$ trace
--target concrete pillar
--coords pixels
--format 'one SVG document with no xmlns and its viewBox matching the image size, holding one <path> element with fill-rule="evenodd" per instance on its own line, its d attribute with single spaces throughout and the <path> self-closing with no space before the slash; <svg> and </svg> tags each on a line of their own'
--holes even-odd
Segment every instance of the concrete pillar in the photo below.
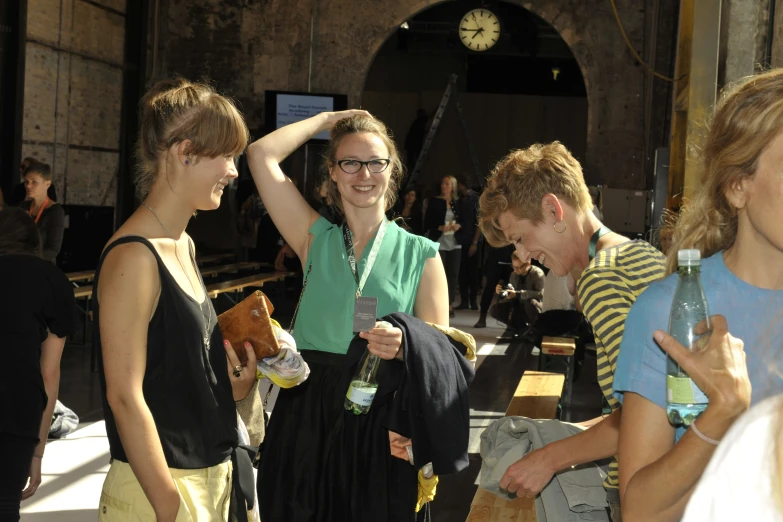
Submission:
<svg viewBox="0 0 783 522">
<path fill-rule="evenodd" d="M 721 39 L 724 50 L 720 66 L 719 85 L 724 86 L 750 75 L 760 70 L 767 58 L 767 46 L 769 26 L 769 13 L 770 1 L 776 0 L 723 0 L 723 23 Z"/>
</svg>

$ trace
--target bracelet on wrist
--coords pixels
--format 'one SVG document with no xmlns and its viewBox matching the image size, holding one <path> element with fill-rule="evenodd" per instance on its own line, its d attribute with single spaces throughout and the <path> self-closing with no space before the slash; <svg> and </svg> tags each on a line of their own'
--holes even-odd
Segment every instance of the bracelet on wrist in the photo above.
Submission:
<svg viewBox="0 0 783 522">
<path fill-rule="evenodd" d="M 695 420 L 691 422 L 690 427 L 696 436 L 697 435 L 700 439 L 715 446 L 719 445 L 720 441 L 710 438 L 705 435 L 698 429 L 696 425 L 696 421 Z"/>
</svg>

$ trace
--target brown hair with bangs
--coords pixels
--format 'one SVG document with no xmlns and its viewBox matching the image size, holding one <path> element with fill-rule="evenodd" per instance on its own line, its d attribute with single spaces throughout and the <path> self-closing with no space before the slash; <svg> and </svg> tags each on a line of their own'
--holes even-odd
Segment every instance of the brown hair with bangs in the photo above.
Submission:
<svg viewBox="0 0 783 522">
<path fill-rule="evenodd" d="M 385 196 L 385 211 L 390 210 L 395 204 L 399 187 L 404 171 L 403 165 L 395 142 L 389 130 L 383 122 L 371 116 L 361 115 L 355 115 L 338 121 L 331 130 L 329 145 L 323 159 L 323 168 L 327 183 L 327 195 L 343 215 L 344 213 L 342 199 L 336 183 L 328 174 L 330 169 L 336 166 L 336 153 L 342 139 L 349 134 L 370 133 L 379 137 L 388 149 L 389 153 L 390 165 L 386 168 L 391 170 L 387 190 Z"/>
<path fill-rule="evenodd" d="M 157 176 L 159 169 L 161 154 L 176 144 L 190 139 L 190 147 L 184 152 L 200 157 L 215 158 L 220 156 L 239 155 L 247 146 L 249 133 L 243 118 L 231 100 L 219 94 L 210 85 L 188 81 L 182 77 L 160 81 L 148 91 L 140 102 L 140 131 L 136 149 L 137 167 L 134 179 L 138 199 L 145 200 Z"/>
<path fill-rule="evenodd" d="M 561 142 L 556 141 L 548 144 L 535 144 L 525 149 L 513 151 L 497 163 L 487 181 L 487 187 L 480 198 L 479 222 L 483 233 L 491 245 L 498 247 L 509 243 L 497 219 L 508 210 L 518 218 L 530 220 L 534 225 L 540 223 L 544 220 L 541 205 L 543 197 L 547 194 L 553 194 L 571 205 L 577 212 L 584 213 L 592 209 L 592 201 L 579 163 Z"/>
</svg>

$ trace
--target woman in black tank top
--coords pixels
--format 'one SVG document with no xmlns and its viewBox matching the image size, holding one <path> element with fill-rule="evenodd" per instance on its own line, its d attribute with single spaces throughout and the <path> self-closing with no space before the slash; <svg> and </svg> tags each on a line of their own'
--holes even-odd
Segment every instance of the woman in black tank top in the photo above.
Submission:
<svg viewBox="0 0 783 522">
<path fill-rule="evenodd" d="M 225 186 L 237 175 L 232 158 L 245 148 L 248 135 L 243 119 L 231 102 L 213 91 L 210 87 L 180 79 L 158 83 L 141 101 L 140 112 L 142 123 L 138 148 L 139 166 L 135 181 L 141 205 L 119 229 L 104 250 L 96 271 L 93 305 L 105 417 L 112 463 L 102 490 L 99 520 L 126 520 L 130 512 L 134 520 L 153 521 L 227 520 L 237 442 L 236 401 L 246 396 L 255 379 L 255 359 L 252 348 L 247 350 L 249 370 L 232 371 L 239 363 L 232 346 L 223 343 L 216 316 L 195 263 L 195 249 L 184 228 L 195 211 L 217 209 Z"/>
</svg>

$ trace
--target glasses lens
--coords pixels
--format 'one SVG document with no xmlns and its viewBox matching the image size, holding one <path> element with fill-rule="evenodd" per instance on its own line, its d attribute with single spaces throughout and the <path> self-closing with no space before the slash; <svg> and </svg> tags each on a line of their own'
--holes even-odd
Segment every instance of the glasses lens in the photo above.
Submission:
<svg viewBox="0 0 783 522">
<path fill-rule="evenodd" d="M 385 159 L 378 159 L 376 160 L 372 160 L 368 163 L 368 167 L 371 172 L 376 173 L 380 173 L 384 171 L 389 165 L 389 160 Z"/>
<path fill-rule="evenodd" d="M 361 167 L 361 163 L 355 160 L 342 160 L 337 163 L 343 171 L 349 174 L 353 174 L 359 171 Z"/>
</svg>

